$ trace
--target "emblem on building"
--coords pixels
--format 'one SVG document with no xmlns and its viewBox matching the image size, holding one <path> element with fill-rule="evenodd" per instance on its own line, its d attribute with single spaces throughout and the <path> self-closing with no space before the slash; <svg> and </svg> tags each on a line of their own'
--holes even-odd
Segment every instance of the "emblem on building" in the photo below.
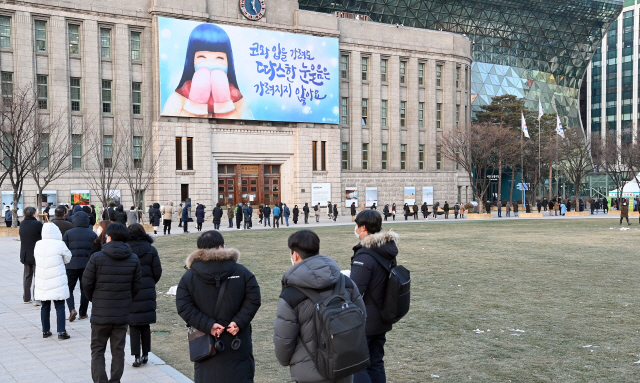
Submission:
<svg viewBox="0 0 640 383">
<path fill-rule="evenodd" d="M 260 20 L 264 16 L 266 9 L 264 0 L 239 0 L 239 6 L 242 13 L 247 19 L 255 21 Z"/>
</svg>

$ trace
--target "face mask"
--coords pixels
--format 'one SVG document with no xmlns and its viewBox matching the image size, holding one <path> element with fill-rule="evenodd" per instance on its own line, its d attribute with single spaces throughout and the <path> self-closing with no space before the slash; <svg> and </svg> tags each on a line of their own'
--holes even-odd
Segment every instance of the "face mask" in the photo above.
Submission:
<svg viewBox="0 0 640 383">
<path fill-rule="evenodd" d="M 290 258 L 292 265 L 293 266 L 295 266 L 295 262 L 294 262 L 293 258 Z"/>
<path fill-rule="evenodd" d="M 223 70 L 226 74 L 228 70 L 227 66 L 217 62 L 207 61 L 205 61 L 198 64 L 195 64 L 194 67 L 195 71 L 197 71 L 202 68 L 206 68 L 211 71 L 216 70 Z"/>
<path fill-rule="evenodd" d="M 354 233 L 355 237 L 359 239 L 359 235 L 357 231 L 358 227 L 357 224 L 354 229 Z"/>
</svg>

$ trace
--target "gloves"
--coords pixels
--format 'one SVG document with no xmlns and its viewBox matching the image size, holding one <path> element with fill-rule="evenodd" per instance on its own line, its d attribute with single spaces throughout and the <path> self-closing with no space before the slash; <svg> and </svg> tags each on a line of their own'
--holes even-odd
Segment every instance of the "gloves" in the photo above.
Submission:
<svg viewBox="0 0 640 383">
<path fill-rule="evenodd" d="M 217 114 L 227 113 L 235 110 L 235 106 L 231 99 L 228 78 L 226 73 L 218 68 L 210 72 L 210 81 L 211 91 L 214 102 L 214 113 Z"/>
<path fill-rule="evenodd" d="M 211 87 L 210 74 L 208 68 L 201 68 L 195 72 L 192 81 L 189 96 L 184 105 L 183 109 L 195 115 L 208 115 L 208 101 L 211 94 Z"/>
</svg>

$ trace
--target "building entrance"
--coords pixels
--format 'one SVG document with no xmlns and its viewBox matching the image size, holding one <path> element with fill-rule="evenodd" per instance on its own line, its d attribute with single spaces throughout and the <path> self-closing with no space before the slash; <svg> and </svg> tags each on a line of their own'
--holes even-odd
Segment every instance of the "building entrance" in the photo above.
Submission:
<svg viewBox="0 0 640 383">
<path fill-rule="evenodd" d="M 244 164 L 220 164 L 218 167 L 218 201 L 223 206 L 229 204 L 234 205 L 239 203 L 248 204 L 256 208 L 261 204 L 268 204 L 272 205 L 280 202 L 281 195 L 280 190 L 280 165 Z"/>
</svg>

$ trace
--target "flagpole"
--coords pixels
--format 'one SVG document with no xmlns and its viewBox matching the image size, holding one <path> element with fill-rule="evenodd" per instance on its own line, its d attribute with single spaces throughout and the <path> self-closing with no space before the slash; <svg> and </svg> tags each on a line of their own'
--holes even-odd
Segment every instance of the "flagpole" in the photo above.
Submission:
<svg viewBox="0 0 640 383">
<path fill-rule="evenodd" d="M 537 176 L 541 178 L 541 137 L 541 117 L 540 114 L 538 120 L 539 124 L 538 141 L 539 146 L 538 161 L 538 169 Z M 537 193 L 537 187 L 536 189 L 536 195 Z"/>
<path fill-rule="evenodd" d="M 526 192 L 524 182 L 524 177 L 523 172 L 524 174 L 523 161 L 523 149 L 524 133 L 524 129 L 520 129 L 522 130 L 521 135 L 521 187 L 523 199 L 523 206 L 525 209 L 525 213 L 526 211 Z"/>
</svg>

